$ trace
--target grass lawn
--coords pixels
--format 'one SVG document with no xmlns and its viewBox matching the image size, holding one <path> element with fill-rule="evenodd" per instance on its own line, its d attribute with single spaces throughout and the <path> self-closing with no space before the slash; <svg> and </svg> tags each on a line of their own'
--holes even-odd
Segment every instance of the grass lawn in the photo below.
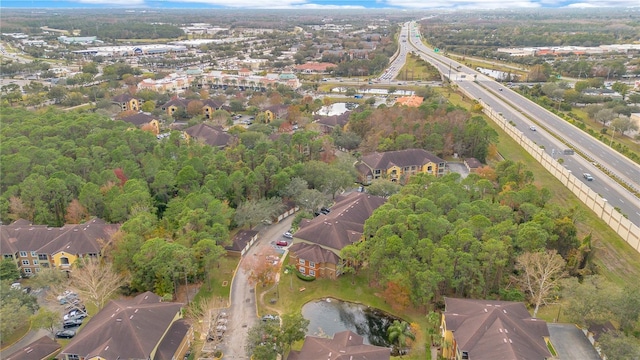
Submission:
<svg viewBox="0 0 640 360">
<path fill-rule="evenodd" d="M 582 209 L 583 216 L 577 225 L 580 239 L 591 233 L 594 251 L 593 261 L 601 275 L 621 286 L 640 278 L 640 254 L 634 250 L 625 242 L 609 227 L 602 221 L 557 179 L 547 171 L 529 154 L 489 119 L 485 117 L 486 121 L 499 133 L 498 151 L 504 158 L 525 163 L 530 171 L 535 174 L 535 182 L 537 186 L 548 188 L 555 195 L 550 201 L 566 208 L 578 207 Z M 451 94 L 449 100 L 454 104 L 470 109 L 473 104 L 470 100 L 465 100 L 457 94 Z"/>
<path fill-rule="evenodd" d="M 397 78 L 398 80 L 407 81 L 423 80 L 426 81 L 437 81 L 441 79 L 439 72 L 435 68 L 425 61 L 414 55 L 408 54 L 405 64 L 400 71 Z"/>
<path fill-rule="evenodd" d="M 21 327 L 17 329 L 12 333 L 7 336 L 2 335 L 2 340 L 0 343 L 0 349 L 7 347 L 15 343 L 24 337 L 30 330 L 30 322 L 25 322 Z"/>
<path fill-rule="evenodd" d="M 240 259 L 239 257 L 225 256 L 219 260 L 217 265 L 213 268 L 211 270 L 210 280 L 208 284 L 203 284 L 193 301 L 197 301 L 201 298 L 223 299 L 225 303 L 228 303 L 231 285 L 231 282 Z"/>
<path fill-rule="evenodd" d="M 410 323 L 416 323 L 421 331 L 417 335 L 416 342 L 411 354 L 402 357 L 409 360 L 425 358 L 425 348 L 426 332 L 426 324 L 425 313 L 412 309 L 401 311 L 393 310 L 389 304 L 375 293 L 376 288 L 371 287 L 369 281 L 371 279 L 367 271 L 363 271 L 355 277 L 351 275 L 341 277 L 336 280 L 322 279 L 311 281 L 303 281 L 293 274 L 287 274 L 281 273 L 280 280 L 276 291 L 275 287 L 266 289 L 256 288 L 256 294 L 258 298 L 258 308 L 259 316 L 270 313 L 277 313 L 282 314 L 300 312 L 303 305 L 307 302 L 328 297 L 364 304 L 374 307 L 401 318 Z M 293 349 L 301 349 L 302 342 L 293 345 Z M 268 300 L 278 297 L 275 304 L 270 304 Z M 287 258 L 284 263 L 289 263 Z"/>
</svg>

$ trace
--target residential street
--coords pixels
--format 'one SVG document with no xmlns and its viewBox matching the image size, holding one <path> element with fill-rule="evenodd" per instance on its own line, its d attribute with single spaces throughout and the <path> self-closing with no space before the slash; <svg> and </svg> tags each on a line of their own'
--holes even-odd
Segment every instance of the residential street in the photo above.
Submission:
<svg viewBox="0 0 640 360">
<path fill-rule="evenodd" d="M 256 256 L 262 256 L 273 245 L 275 241 L 282 239 L 282 234 L 290 229 L 294 216 L 290 216 L 279 223 L 268 226 L 263 226 L 259 231 L 258 239 L 254 245 L 242 259 L 232 282 L 230 298 L 230 307 L 227 311 L 229 321 L 227 325 L 227 330 L 219 347 L 223 351 L 224 355 L 223 359 L 249 359 L 245 349 L 246 341 L 248 330 L 256 324 L 258 320 L 256 306 L 256 295 L 253 288 L 248 284 L 248 275 L 243 269 L 243 263 L 249 258 Z"/>
</svg>

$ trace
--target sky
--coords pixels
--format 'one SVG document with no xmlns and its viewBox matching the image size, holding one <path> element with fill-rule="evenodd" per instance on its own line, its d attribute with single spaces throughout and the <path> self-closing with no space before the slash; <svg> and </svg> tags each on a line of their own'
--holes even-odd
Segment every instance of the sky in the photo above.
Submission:
<svg viewBox="0 0 640 360">
<path fill-rule="evenodd" d="M 166 9 L 178 8 L 195 9 L 199 8 L 258 9 L 339 9 L 343 8 L 362 9 L 381 9 L 385 8 L 410 10 L 417 9 L 511 9 L 523 8 L 527 9 L 544 8 L 586 8 L 609 7 L 636 7 L 640 11 L 640 0 L 478 0 L 0 0 L 0 8 L 133 8 Z"/>
</svg>

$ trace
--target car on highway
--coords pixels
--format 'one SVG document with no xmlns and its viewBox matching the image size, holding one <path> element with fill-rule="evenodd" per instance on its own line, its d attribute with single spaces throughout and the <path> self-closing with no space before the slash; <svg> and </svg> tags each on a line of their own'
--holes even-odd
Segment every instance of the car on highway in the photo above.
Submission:
<svg viewBox="0 0 640 360">
<path fill-rule="evenodd" d="M 291 232 L 288 231 L 284 233 L 283 236 L 284 237 L 288 239 L 293 239 L 293 236 Z"/>
<path fill-rule="evenodd" d="M 528 128 L 532 131 L 537 131 L 537 128 L 536 127 L 532 125 L 533 126 L 531 126 Z"/>
<path fill-rule="evenodd" d="M 71 330 L 67 329 L 68 330 L 61 330 L 56 332 L 55 335 L 56 338 L 63 338 L 68 339 L 73 338 L 76 334 L 75 330 Z"/>
<path fill-rule="evenodd" d="M 583 178 L 584 178 L 588 181 L 593 181 L 593 176 L 589 173 L 583 173 Z"/>
</svg>

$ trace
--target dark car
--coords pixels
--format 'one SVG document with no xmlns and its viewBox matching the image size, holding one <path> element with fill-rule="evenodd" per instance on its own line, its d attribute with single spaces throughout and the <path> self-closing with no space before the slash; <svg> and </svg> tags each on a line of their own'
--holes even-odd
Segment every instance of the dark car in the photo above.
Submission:
<svg viewBox="0 0 640 360">
<path fill-rule="evenodd" d="M 80 326 L 83 322 L 83 319 L 75 318 L 77 319 L 70 319 L 63 321 L 63 328 L 71 328 Z"/>
<path fill-rule="evenodd" d="M 323 207 L 320 210 L 321 213 L 327 215 L 329 214 L 331 210 L 327 208 Z"/>
<path fill-rule="evenodd" d="M 76 334 L 75 330 L 60 330 L 62 331 L 57 331 L 55 334 L 56 338 L 63 338 L 68 339 L 73 338 Z"/>
</svg>

